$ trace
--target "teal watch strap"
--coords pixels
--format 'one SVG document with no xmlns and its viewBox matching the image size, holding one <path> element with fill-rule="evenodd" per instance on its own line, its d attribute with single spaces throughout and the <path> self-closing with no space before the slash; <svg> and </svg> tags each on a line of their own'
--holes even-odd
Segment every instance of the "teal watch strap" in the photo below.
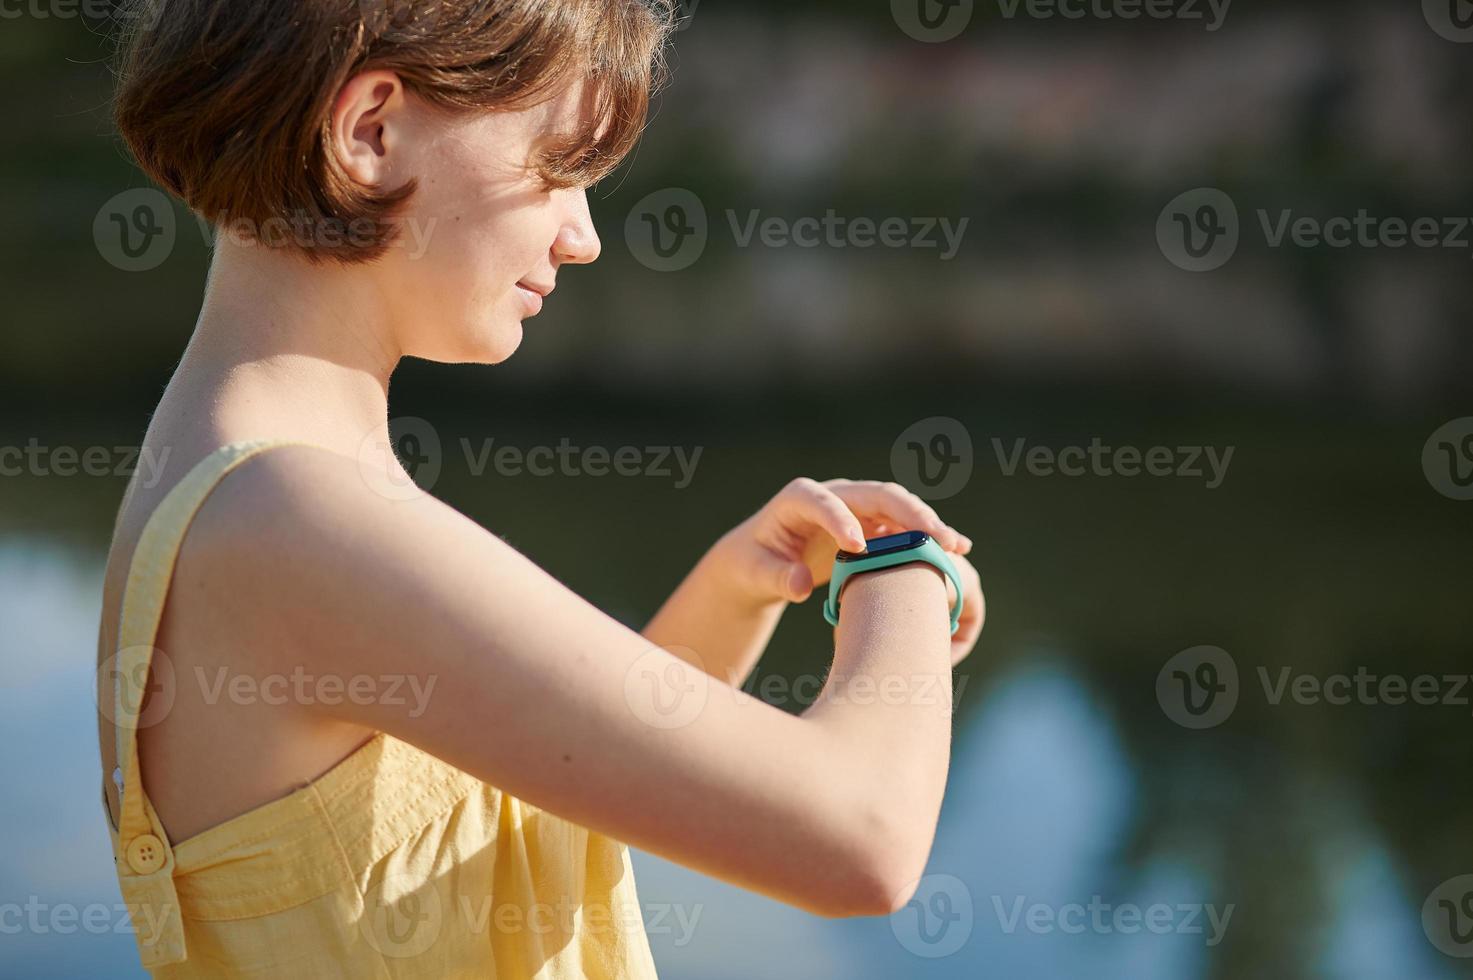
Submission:
<svg viewBox="0 0 1473 980">
<path fill-rule="evenodd" d="M 836 560 L 830 580 L 828 597 L 824 605 L 824 616 L 831 625 L 838 626 L 839 608 L 838 598 L 847 579 L 861 573 L 906 564 L 921 562 L 930 564 L 942 571 L 952 582 L 956 595 L 951 612 L 951 633 L 956 632 L 963 607 L 963 586 L 955 566 L 945 551 L 930 536 L 924 536 L 924 541 L 918 546 L 867 557 L 861 556 L 846 560 Z M 878 538 L 867 541 L 868 546 L 886 539 Z"/>
</svg>

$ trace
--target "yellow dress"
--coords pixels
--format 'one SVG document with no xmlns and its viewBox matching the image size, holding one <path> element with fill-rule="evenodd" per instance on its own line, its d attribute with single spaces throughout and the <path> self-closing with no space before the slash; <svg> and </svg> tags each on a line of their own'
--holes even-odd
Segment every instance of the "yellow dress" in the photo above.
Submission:
<svg viewBox="0 0 1473 980">
<path fill-rule="evenodd" d="M 121 814 L 115 826 L 104 796 L 121 893 L 131 913 L 143 965 L 156 977 L 387 978 L 655 978 L 627 846 L 525 803 L 382 732 L 320 778 L 282 797 L 177 844 L 170 843 L 141 785 L 135 735 L 154 642 L 181 541 L 200 504 L 230 469 L 279 441 L 255 441 L 226 445 L 198 464 L 164 499 L 148 522 L 130 563 L 112 672 Z"/>
</svg>

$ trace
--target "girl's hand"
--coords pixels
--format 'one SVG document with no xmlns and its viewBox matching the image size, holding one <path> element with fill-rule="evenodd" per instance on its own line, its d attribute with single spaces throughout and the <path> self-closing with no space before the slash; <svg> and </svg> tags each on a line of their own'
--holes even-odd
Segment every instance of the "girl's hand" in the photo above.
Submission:
<svg viewBox="0 0 1473 980">
<path fill-rule="evenodd" d="M 804 602 L 815 589 L 828 583 L 836 550 L 862 551 L 865 538 L 908 530 L 925 531 L 956 559 L 972 550 L 972 541 L 943 522 L 930 506 L 899 484 L 839 479 L 820 482 L 800 477 L 790 483 L 753 516 L 726 534 L 716 546 L 722 565 L 740 590 L 757 602 Z M 971 611 L 973 587 L 969 587 L 962 622 L 953 641 L 954 649 L 966 634 Z M 957 562 L 965 584 L 968 580 L 963 564 L 976 582 L 976 573 L 964 559 Z M 975 586 L 977 608 L 980 613 L 980 586 Z M 967 644 L 967 651 L 976 638 L 975 634 Z"/>
</svg>

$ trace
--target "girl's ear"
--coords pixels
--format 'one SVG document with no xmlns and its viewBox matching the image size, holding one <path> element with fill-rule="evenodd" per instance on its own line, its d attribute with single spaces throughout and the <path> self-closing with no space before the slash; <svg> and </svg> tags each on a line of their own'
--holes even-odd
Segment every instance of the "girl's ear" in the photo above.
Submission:
<svg viewBox="0 0 1473 980">
<path fill-rule="evenodd" d="M 389 184 L 394 161 L 393 154 L 402 144 L 410 108 L 402 81 L 395 72 L 376 69 L 356 75 L 345 84 L 336 97 L 330 121 L 331 148 L 341 169 L 355 182 L 368 187 L 385 186 Z"/>
</svg>

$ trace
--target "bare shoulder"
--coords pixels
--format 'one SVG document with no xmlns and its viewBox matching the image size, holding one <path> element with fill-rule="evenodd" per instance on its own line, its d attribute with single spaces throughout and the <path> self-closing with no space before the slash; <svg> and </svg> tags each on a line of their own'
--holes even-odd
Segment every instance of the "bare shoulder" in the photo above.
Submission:
<svg viewBox="0 0 1473 980">
<path fill-rule="evenodd" d="M 470 519 L 403 479 L 385 485 L 383 472 L 370 473 L 360 461 L 313 446 L 281 446 L 247 460 L 221 482 L 201 508 L 181 550 L 175 576 L 175 597 L 188 597 L 189 605 L 203 616 L 202 631 L 244 638 L 254 649 L 245 654 L 263 666 L 294 667 L 304 662 L 329 663 L 383 644 L 394 629 L 393 616 L 421 619 L 454 598 L 456 582 L 482 576 L 512 549 Z"/>
<path fill-rule="evenodd" d="M 190 535 L 201 540 L 225 540 L 244 545 L 241 537 L 269 542 L 280 532 L 303 530 L 297 522 L 326 527 L 370 516 L 385 518 L 391 514 L 420 510 L 438 502 L 412 485 L 395 483 L 389 488 L 378 486 L 361 461 L 312 445 L 280 445 L 244 461 L 221 481 L 201 508 Z"/>
<path fill-rule="evenodd" d="M 461 531 L 480 526 L 413 485 L 406 476 L 386 477 L 383 472 L 372 472 L 361 462 L 320 447 L 291 445 L 277 447 L 249 459 L 222 480 L 202 506 L 192 526 L 181 557 L 181 567 L 191 563 L 207 565 L 228 575 L 232 568 L 245 575 L 263 568 L 287 573 L 291 563 L 302 563 L 306 569 L 322 569 L 363 548 L 396 541 L 408 546 L 429 529 L 454 525 Z"/>
<path fill-rule="evenodd" d="M 404 482 L 386 488 L 356 460 L 311 447 L 279 447 L 240 464 L 205 502 L 180 554 L 170 600 L 179 613 L 172 637 L 210 671 L 224 666 L 266 677 L 299 673 L 351 683 L 361 678 L 403 678 L 435 691 L 434 711 L 389 701 L 315 700 L 272 715 L 275 724 L 286 714 L 389 732 L 489 781 L 522 786 L 527 759 L 543 765 L 559 741 L 533 739 L 530 718 L 510 726 L 526 740 L 503 739 L 491 754 L 476 727 L 490 713 L 505 719 L 567 716 L 548 705 L 562 697 L 613 699 L 611 714 L 623 705 L 622 671 L 649 647 L 646 641 L 563 586 L 528 558 L 453 508 Z"/>
</svg>

